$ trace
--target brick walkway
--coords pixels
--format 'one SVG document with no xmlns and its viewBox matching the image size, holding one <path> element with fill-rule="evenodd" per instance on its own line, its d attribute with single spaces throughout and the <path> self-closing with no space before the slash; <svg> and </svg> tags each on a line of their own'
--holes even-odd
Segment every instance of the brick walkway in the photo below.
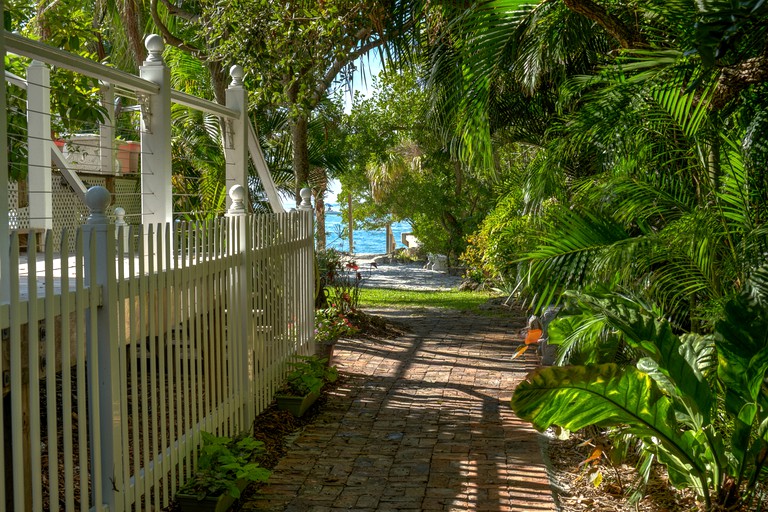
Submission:
<svg viewBox="0 0 768 512">
<path fill-rule="evenodd" d="M 544 511 L 555 510 L 541 452 L 540 435 L 513 415 L 508 405 L 514 386 L 535 366 L 532 355 L 512 361 L 522 325 L 509 319 L 412 310 L 376 312 L 407 325 L 411 332 L 396 339 L 382 341 L 340 340 L 333 359 L 344 378 L 343 384 L 331 394 L 321 414 L 296 439 L 257 498 L 243 505 L 243 510 L 304 511 Z"/>
</svg>

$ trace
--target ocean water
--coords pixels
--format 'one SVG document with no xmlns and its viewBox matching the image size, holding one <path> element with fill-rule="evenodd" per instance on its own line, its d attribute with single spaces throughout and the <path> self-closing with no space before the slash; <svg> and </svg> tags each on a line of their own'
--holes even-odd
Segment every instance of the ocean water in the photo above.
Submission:
<svg viewBox="0 0 768 512">
<path fill-rule="evenodd" d="M 355 254 L 383 254 L 386 250 L 386 228 L 375 230 L 355 230 L 353 234 Z M 340 236 L 341 229 L 346 226 L 346 219 L 343 218 L 335 205 L 331 205 L 332 210 L 326 212 L 326 243 L 328 248 L 332 248 L 347 252 L 349 247 L 348 238 Z M 392 223 L 392 229 L 397 248 L 405 247 L 402 243 L 401 234 L 413 231 L 410 224 L 406 222 Z"/>
</svg>

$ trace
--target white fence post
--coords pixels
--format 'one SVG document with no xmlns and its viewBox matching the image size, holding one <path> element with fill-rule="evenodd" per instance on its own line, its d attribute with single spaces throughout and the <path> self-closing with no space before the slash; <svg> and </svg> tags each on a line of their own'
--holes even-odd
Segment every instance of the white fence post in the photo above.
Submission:
<svg viewBox="0 0 768 512">
<path fill-rule="evenodd" d="M 159 85 L 161 90 L 155 95 L 140 95 L 139 100 L 141 108 L 141 182 L 142 204 L 142 224 L 162 224 L 172 222 L 172 187 L 171 182 L 172 170 L 171 147 L 171 99 L 170 72 L 162 58 L 164 43 L 160 36 L 152 34 L 146 37 L 145 44 L 149 55 L 140 70 L 140 77 Z"/>
<path fill-rule="evenodd" d="M 298 208 L 302 215 L 301 221 L 303 229 L 301 234 L 308 238 L 308 246 L 306 252 L 301 250 L 299 259 L 300 273 L 298 316 L 301 320 L 301 328 L 299 332 L 299 346 L 311 345 L 314 341 L 314 319 L 315 279 L 314 270 L 315 266 L 314 255 L 314 210 L 311 200 L 311 190 L 307 188 L 301 188 L 300 193 L 302 200 Z"/>
<path fill-rule="evenodd" d="M 228 352 L 236 384 L 236 394 L 239 398 L 237 408 L 242 410 L 242 425 L 237 425 L 241 431 L 250 427 L 255 417 L 255 399 L 253 387 L 254 357 L 253 341 L 248 327 L 252 317 L 251 308 L 252 301 L 249 286 L 249 261 L 248 257 L 246 212 L 244 200 L 248 196 L 244 186 L 238 184 L 231 187 L 229 194 L 231 205 L 226 214 L 230 220 L 227 241 L 231 255 L 240 254 L 242 258 L 238 266 L 234 268 L 231 280 L 232 285 L 227 309 L 226 326 Z"/>
<path fill-rule="evenodd" d="M 226 175 L 225 190 L 231 191 L 235 185 L 241 185 L 244 189 L 247 199 L 248 130 L 248 122 L 247 93 L 243 85 L 244 72 L 242 67 L 235 65 L 230 68 L 230 74 L 232 81 L 226 92 L 226 106 L 240 113 L 239 119 L 225 119 L 222 128 L 224 135 L 224 149 L 226 160 Z M 232 197 L 227 196 L 227 209 L 232 205 Z"/>
<path fill-rule="evenodd" d="M 115 99 L 114 86 L 103 81 L 100 85 L 101 99 L 100 103 L 107 113 L 106 119 L 99 124 L 99 139 L 100 173 L 112 175 L 115 175 L 114 156 L 115 122 Z"/>
<path fill-rule="evenodd" d="M 313 208 L 311 202 L 311 189 L 307 188 L 302 188 L 300 192 L 301 202 L 299 206 L 299 210 L 307 212 L 312 212 Z"/>
<path fill-rule="evenodd" d="M 124 208 L 120 207 L 115 207 L 113 211 L 115 216 L 115 232 L 116 240 L 117 242 L 120 235 L 120 228 L 123 227 L 122 238 L 122 246 L 124 251 L 127 251 L 130 241 L 130 237 L 129 226 L 125 219 L 126 212 Z"/>
<path fill-rule="evenodd" d="M 28 154 L 29 212 L 30 228 L 53 229 L 52 198 L 51 153 L 50 80 L 50 69 L 44 63 L 33 60 L 27 70 L 27 88 Z M 36 243 L 36 236 L 30 231 L 29 239 L 31 243 Z"/>
<path fill-rule="evenodd" d="M 118 346 L 116 300 L 116 251 L 113 227 L 109 226 L 105 212 L 111 201 L 111 195 L 103 186 L 90 187 L 84 200 L 91 213 L 83 227 L 85 255 L 85 283 L 88 290 L 101 289 L 102 304 L 97 309 L 92 301 L 86 319 L 89 403 L 89 420 L 88 431 L 90 435 L 91 470 L 94 504 L 99 508 L 102 504 L 109 507 L 110 512 L 123 510 L 123 500 L 117 500 L 115 483 L 124 482 L 122 471 L 123 464 L 120 440 L 122 424 L 120 401 L 120 379 L 118 351 L 125 348 Z"/>
</svg>

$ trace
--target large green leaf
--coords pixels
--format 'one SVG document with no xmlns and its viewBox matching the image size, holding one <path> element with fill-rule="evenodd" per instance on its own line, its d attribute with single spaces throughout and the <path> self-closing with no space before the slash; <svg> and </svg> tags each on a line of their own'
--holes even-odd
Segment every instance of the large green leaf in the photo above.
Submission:
<svg viewBox="0 0 768 512">
<path fill-rule="evenodd" d="M 646 352 L 655 363 L 652 373 L 657 371 L 665 375 L 678 391 L 675 396 L 679 399 L 676 405 L 684 405 L 689 416 L 693 419 L 700 415 L 696 427 L 709 423 L 713 400 L 710 387 L 699 368 L 699 360 L 708 344 L 694 338 L 687 338 L 685 344 L 673 333 L 669 322 L 656 318 L 641 308 L 639 304 L 616 294 L 604 295 L 589 295 L 583 294 L 579 296 L 580 302 L 607 319 L 609 323 L 624 333 L 627 343 Z M 673 389 L 668 386 L 662 386 L 670 393 Z M 643 368 L 652 369 L 646 362 Z"/>
<path fill-rule="evenodd" d="M 716 324 L 716 339 L 719 361 L 718 375 L 727 387 L 731 400 L 726 400 L 726 406 L 732 414 L 738 414 L 744 404 L 756 402 L 760 397 L 763 381 L 768 370 L 768 316 L 763 305 L 759 301 L 759 296 L 743 294 L 725 305 L 725 318 Z"/>
<path fill-rule="evenodd" d="M 702 452 L 702 443 L 693 431 L 679 429 L 673 411 L 673 400 L 662 393 L 650 376 L 632 367 L 621 368 L 613 364 L 541 368 L 529 374 L 527 379 L 517 387 L 511 401 L 511 406 L 518 416 L 533 423 L 537 429 L 543 430 L 553 425 L 558 425 L 570 430 L 578 430 L 592 424 L 613 425 L 626 425 L 630 431 L 648 443 L 661 445 L 667 463 L 678 475 L 691 474 L 698 483 L 691 481 L 698 489 L 703 489 L 706 471 L 705 462 L 693 454 Z"/>
</svg>

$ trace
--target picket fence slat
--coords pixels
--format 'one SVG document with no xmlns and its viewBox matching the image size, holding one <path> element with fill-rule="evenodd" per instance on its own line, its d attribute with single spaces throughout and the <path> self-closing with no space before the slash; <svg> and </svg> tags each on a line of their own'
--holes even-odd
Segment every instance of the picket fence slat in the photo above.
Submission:
<svg viewBox="0 0 768 512">
<path fill-rule="evenodd" d="M 48 474 L 50 505 L 49 510 L 54 512 L 58 510 L 58 499 L 59 495 L 58 482 L 58 436 L 50 434 L 57 432 L 56 393 L 56 344 L 54 306 L 55 302 L 54 284 L 53 280 L 46 280 L 45 285 L 44 329 L 45 335 L 45 352 L 44 356 L 45 366 L 46 403 L 47 429 L 46 443 L 48 448 Z M 44 257 L 45 275 L 53 275 L 53 237 L 46 233 Z"/>
<path fill-rule="evenodd" d="M 70 311 L 70 307 L 69 276 L 68 272 L 61 272 L 61 288 L 62 292 L 59 298 L 61 315 L 60 344 L 61 350 L 62 406 L 63 455 L 62 464 L 64 468 L 64 495 L 65 510 L 74 510 L 75 506 L 73 441 L 72 434 L 73 430 L 72 413 L 72 385 L 71 372 L 67 371 L 71 366 Z M 68 232 L 66 228 L 62 233 L 60 254 L 69 255 L 69 239 Z"/>
</svg>

